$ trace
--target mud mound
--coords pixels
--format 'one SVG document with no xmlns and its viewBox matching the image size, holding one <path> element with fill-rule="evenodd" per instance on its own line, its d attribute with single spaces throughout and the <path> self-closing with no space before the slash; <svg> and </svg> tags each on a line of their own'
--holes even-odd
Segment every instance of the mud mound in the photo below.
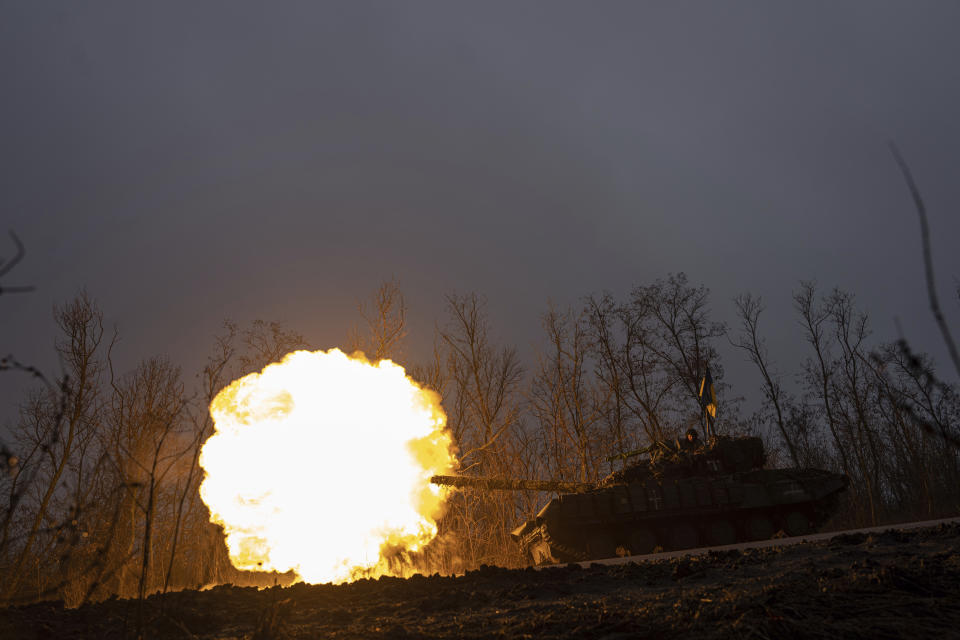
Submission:
<svg viewBox="0 0 960 640">
<path fill-rule="evenodd" d="M 145 637 L 180 638 L 464 638 L 508 637 L 579 638 L 691 637 L 704 638 L 838 638 L 960 637 L 960 524 L 927 529 L 837 536 L 825 542 L 742 551 L 728 551 L 639 564 L 516 570 L 484 568 L 462 576 L 367 580 L 347 585 L 296 586 L 261 590 L 224 586 L 205 591 L 185 591 L 152 597 L 144 603 Z M 0 638 L 123 638 L 136 637 L 137 601 L 112 600 L 68 610 L 59 603 L 43 603 L 0 610 Z"/>
</svg>

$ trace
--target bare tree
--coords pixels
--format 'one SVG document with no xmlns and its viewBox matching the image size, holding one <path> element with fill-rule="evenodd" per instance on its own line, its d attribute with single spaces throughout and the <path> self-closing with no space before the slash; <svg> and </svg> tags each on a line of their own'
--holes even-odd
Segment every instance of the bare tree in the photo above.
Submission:
<svg viewBox="0 0 960 640">
<path fill-rule="evenodd" d="M 142 518 L 142 532 L 139 542 L 141 561 L 137 586 L 138 608 L 138 628 L 142 628 L 143 618 L 142 603 L 148 592 L 154 550 L 155 518 L 162 485 L 170 472 L 190 448 L 188 441 L 185 447 L 178 433 L 185 405 L 184 392 L 179 370 L 164 359 L 154 358 L 141 363 L 135 371 L 112 384 L 114 392 L 110 412 L 110 434 L 114 463 L 125 487 L 129 490 L 131 505 L 135 505 Z"/>
<path fill-rule="evenodd" d="M 915 356 L 904 351 L 902 342 L 871 347 L 868 316 L 856 309 L 852 294 L 835 289 L 826 296 L 818 296 L 813 283 L 803 283 L 793 299 L 813 355 L 805 362 L 802 378 L 807 391 L 803 412 L 818 417 L 830 439 L 832 457 L 852 482 L 842 518 L 849 524 L 877 523 L 894 517 L 927 516 L 942 512 L 942 505 L 955 502 L 955 484 L 948 490 L 940 490 L 939 477 L 955 478 L 959 463 L 957 450 L 933 446 L 933 436 L 948 442 L 956 435 L 957 395 L 951 387 L 933 382 L 935 377 L 926 356 Z"/>
<path fill-rule="evenodd" d="M 542 323 L 547 335 L 549 352 L 539 354 L 538 363 L 531 390 L 531 410 L 544 436 L 544 447 L 553 463 L 551 475 L 556 479 L 574 479 L 585 481 L 597 479 L 596 461 L 600 435 L 598 427 L 602 420 L 607 397 L 595 381 L 587 359 L 588 341 L 584 324 L 569 310 L 562 313 L 552 308 L 543 316 Z"/>
<path fill-rule="evenodd" d="M 442 397 L 446 397 L 447 382 L 444 344 L 438 333 L 435 337 L 429 360 L 424 363 L 418 363 L 411 365 L 408 369 L 408 374 L 420 384 L 435 391 Z"/>
<path fill-rule="evenodd" d="M 27 374 L 41 383 L 43 390 L 35 393 L 29 402 L 56 408 L 47 419 L 47 439 L 24 442 L 28 453 L 17 455 L 4 440 L 0 439 L 0 489 L 5 499 L 0 505 L 0 565 L 5 565 L 10 550 L 11 530 L 26 492 L 32 485 L 41 468 L 41 464 L 35 464 L 42 453 L 51 448 L 60 434 L 59 427 L 66 414 L 70 390 L 68 384 L 69 378 L 65 375 L 54 383 L 36 367 L 21 362 L 12 355 L 0 357 L 0 372 L 11 371 Z M 0 278 L 6 277 L 22 260 L 26 254 L 24 246 L 16 234 L 10 229 L 9 234 L 15 249 L 15 255 L 9 259 L 0 258 Z M 33 292 L 34 286 L 16 286 L 0 285 L 0 294 Z M 4 586 L 0 579 L 0 590 Z"/>
<path fill-rule="evenodd" d="M 682 416 L 694 412 L 703 425 L 703 415 L 699 400 L 700 384 L 708 364 L 713 364 L 713 375 L 716 380 L 722 380 L 722 368 L 712 341 L 725 334 L 724 324 L 710 321 L 709 292 L 704 286 L 693 287 L 684 273 L 670 275 L 666 281 L 659 280 L 651 285 L 634 288 L 632 307 L 639 320 L 648 328 L 650 349 L 657 354 L 668 373 L 668 378 L 681 394 L 679 401 L 686 400 L 691 409 L 678 408 Z"/>
<path fill-rule="evenodd" d="M 84 293 L 63 307 L 54 308 L 54 318 L 64 337 L 56 341 L 56 348 L 69 375 L 69 403 L 61 420 L 50 398 L 39 399 L 37 405 L 38 410 L 24 427 L 27 439 L 33 441 L 44 457 L 35 462 L 42 465 L 43 472 L 36 476 L 37 504 L 31 505 L 33 513 L 25 528 L 24 539 L 4 577 L 0 600 L 9 600 L 23 580 L 26 565 L 38 540 L 45 529 L 51 506 L 60 495 L 62 480 L 72 465 L 84 463 L 76 459 L 90 433 L 95 428 L 101 408 L 101 380 L 105 365 L 99 354 L 103 338 L 102 314 L 88 295 Z M 76 518 L 68 521 L 71 526 L 76 526 Z M 74 512 L 79 510 L 80 504 L 71 506 Z"/>
<path fill-rule="evenodd" d="M 634 287 L 628 303 L 618 304 L 610 294 L 588 297 L 584 315 L 597 377 L 608 392 L 611 404 L 608 422 L 614 427 L 617 453 L 622 453 L 632 425 L 640 426 L 648 442 L 668 440 L 685 427 L 696 425 L 705 426 L 699 400 L 699 386 L 709 362 L 716 380 L 722 380 L 722 367 L 712 341 L 725 333 L 724 325 L 709 320 L 708 289 L 690 285 L 682 272 L 649 285 Z"/>
<path fill-rule="evenodd" d="M 610 451 L 613 455 L 621 455 L 634 448 L 630 412 L 626 398 L 627 392 L 631 387 L 625 380 L 629 375 L 622 359 L 630 353 L 624 346 L 630 344 L 629 323 L 624 323 L 624 314 L 619 312 L 617 305 L 610 294 L 606 293 L 601 296 L 587 296 L 582 316 L 586 334 L 589 340 L 588 349 L 592 358 L 594 376 L 607 399 L 604 409 L 604 421 L 614 443 Z M 618 330 L 622 322 L 627 325 L 627 336 L 621 343 Z M 650 413 L 649 425 L 656 425 L 656 413 Z M 658 429 L 646 428 L 648 437 Z"/>
<path fill-rule="evenodd" d="M 168 562 L 163 584 L 163 593 L 170 587 L 176 563 L 179 540 L 185 524 L 192 514 L 201 523 L 194 523 L 194 528 L 199 530 L 190 549 L 195 553 L 200 549 L 208 548 L 210 553 L 201 553 L 201 558 L 207 561 L 193 567 L 189 584 L 208 583 L 216 581 L 208 572 L 208 568 L 228 563 L 226 550 L 218 529 L 209 522 L 209 513 L 199 503 L 199 485 L 203 475 L 199 471 L 199 458 L 202 446 L 213 432 L 213 424 L 208 408 L 216 395 L 225 385 L 224 374 L 235 354 L 236 327 L 230 323 L 225 323 L 225 333 L 216 337 L 214 350 L 200 375 L 201 385 L 199 396 L 200 402 L 188 404 L 185 408 L 192 430 L 192 440 L 189 453 L 189 467 L 182 483 L 178 482 L 175 497 L 174 523 Z"/>
<path fill-rule="evenodd" d="M 358 310 L 366 324 L 367 334 L 365 338 L 358 327 L 354 327 L 349 338 L 350 348 L 354 351 L 359 350 L 365 352 L 368 358 L 374 361 L 384 359 L 399 360 L 403 354 L 403 342 L 406 336 L 406 307 L 404 297 L 398 280 L 392 279 L 382 282 L 369 303 L 358 302 Z"/>
<path fill-rule="evenodd" d="M 871 411 L 873 406 L 869 399 L 876 396 L 875 382 L 865 365 L 866 356 L 865 343 L 869 335 L 867 316 L 854 310 L 852 295 L 835 289 L 830 298 L 831 319 L 839 352 L 837 374 L 833 379 L 836 415 L 841 431 L 845 433 L 849 448 L 855 460 L 859 479 L 868 499 L 870 523 L 876 524 L 882 499 L 883 466 L 881 462 L 881 445 Z"/>
<path fill-rule="evenodd" d="M 450 322 L 439 334 L 447 350 L 447 370 L 455 405 L 458 409 L 451 426 L 456 441 L 467 448 L 461 451 L 460 460 L 483 465 L 487 469 L 493 466 L 496 450 L 489 451 L 506 431 L 517 426 L 520 415 L 518 391 L 524 371 L 515 348 L 509 347 L 496 348 L 490 338 L 483 300 L 476 294 L 461 296 L 452 294 L 446 297 Z"/>
<path fill-rule="evenodd" d="M 242 331 L 232 323 L 228 321 L 225 325 L 228 331 L 242 342 L 243 348 L 237 352 L 237 361 L 240 367 L 236 373 L 237 377 L 253 372 L 259 371 L 268 364 L 279 361 L 290 352 L 311 348 L 304 337 L 298 332 L 285 328 L 283 324 L 278 322 L 268 322 L 257 319 L 250 326 Z"/>
<path fill-rule="evenodd" d="M 814 357 L 806 360 L 804 367 L 804 378 L 809 393 L 819 401 L 832 439 L 833 450 L 837 453 L 843 473 L 850 475 L 851 469 L 845 444 L 840 434 L 835 414 L 831 390 L 836 364 L 830 353 L 830 337 L 826 330 L 826 325 L 831 315 L 831 309 L 817 300 L 815 283 L 808 281 L 800 283 L 800 288 L 794 295 L 794 306 L 800 316 L 805 338 L 813 350 Z"/>
<path fill-rule="evenodd" d="M 474 468 L 484 475 L 514 475 L 520 445 L 516 435 L 522 431 L 520 385 L 524 372 L 515 348 L 496 346 L 491 337 L 482 299 L 476 293 L 460 296 L 453 294 L 447 297 L 448 322 L 439 332 L 445 358 L 445 386 L 443 398 L 454 439 L 460 448 L 461 473 Z M 461 566 L 474 566 L 484 563 L 515 564 L 519 559 L 509 536 L 520 506 L 517 495 L 505 493 L 497 495 L 471 490 L 459 492 L 451 502 L 441 528 L 456 540 L 455 555 L 463 558 Z"/>
<path fill-rule="evenodd" d="M 635 423 L 642 428 L 648 443 L 665 439 L 667 430 L 662 420 L 663 410 L 672 386 L 664 377 L 656 354 L 649 348 L 642 323 L 637 320 L 629 306 L 619 305 L 610 294 L 587 297 L 584 315 L 593 358 L 595 375 L 612 401 L 606 413 L 606 422 L 613 436 L 615 454 L 622 454 L 634 448 L 638 443 L 633 433 Z"/>
<path fill-rule="evenodd" d="M 742 294 L 733 299 L 742 325 L 740 335 L 731 343 L 747 352 L 750 360 L 758 369 L 762 378 L 764 399 L 773 410 L 780 437 L 786 446 L 794 466 L 803 466 L 800 457 L 794 435 L 790 433 L 787 406 L 790 401 L 785 396 L 780 378 L 772 369 L 766 347 L 758 332 L 759 317 L 764 308 L 760 299 L 747 294 Z"/>
</svg>

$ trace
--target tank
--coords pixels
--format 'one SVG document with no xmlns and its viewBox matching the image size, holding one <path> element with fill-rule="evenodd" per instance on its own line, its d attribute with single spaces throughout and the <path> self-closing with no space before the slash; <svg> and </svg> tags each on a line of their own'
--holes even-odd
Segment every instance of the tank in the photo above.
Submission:
<svg viewBox="0 0 960 640">
<path fill-rule="evenodd" d="M 816 531 L 837 509 L 839 496 L 847 487 L 847 476 L 819 469 L 764 469 L 765 456 L 761 440 L 755 437 L 714 436 L 708 446 L 689 452 L 660 443 L 643 451 L 650 454 L 650 460 L 613 473 L 597 484 L 451 476 L 435 476 L 430 480 L 436 484 L 497 490 L 553 491 L 559 493 L 533 517 L 512 531 L 512 536 L 533 564 L 552 564 L 708 546 L 716 546 L 771 538 L 781 532 L 792 537 Z"/>
</svg>

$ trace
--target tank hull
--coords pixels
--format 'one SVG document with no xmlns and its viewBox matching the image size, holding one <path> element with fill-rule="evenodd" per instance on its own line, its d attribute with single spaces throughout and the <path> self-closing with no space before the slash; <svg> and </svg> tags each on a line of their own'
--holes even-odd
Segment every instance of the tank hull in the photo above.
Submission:
<svg viewBox="0 0 960 640">
<path fill-rule="evenodd" d="M 818 529 L 836 511 L 839 494 L 846 488 L 847 480 L 843 475 L 816 469 L 755 469 L 730 475 L 699 476 L 671 479 L 655 478 L 603 487 L 582 493 L 563 494 L 547 503 L 537 516 L 516 529 L 512 535 L 534 564 L 550 564 L 606 558 L 618 555 L 640 555 L 660 550 L 672 550 L 771 538 L 780 531 L 788 535 L 802 535 Z"/>
</svg>

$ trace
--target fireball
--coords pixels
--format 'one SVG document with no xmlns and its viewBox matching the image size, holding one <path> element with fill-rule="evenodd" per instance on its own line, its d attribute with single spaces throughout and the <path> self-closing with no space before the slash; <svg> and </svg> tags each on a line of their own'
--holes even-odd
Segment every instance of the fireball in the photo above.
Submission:
<svg viewBox="0 0 960 640">
<path fill-rule="evenodd" d="M 334 348 L 326 352 L 297 351 L 255 373 L 236 380 L 217 395 L 210 407 L 216 431 L 203 446 L 199 462 L 206 472 L 199 491 L 211 514 L 211 521 L 223 527 L 231 561 L 238 569 L 292 571 L 306 583 L 345 582 L 358 575 L 376 576 L 389 572 L 384 556 L 387 551 L 418 551 L 435 536 L 446 492 L 428 482 L 432 475 L 450 471 L 454 464 L 451 440 L 438 396 L 407 377 L 402 367 L 386 359 L 372 364 L 360 354 L 351 357 Z"/>
</svg>

